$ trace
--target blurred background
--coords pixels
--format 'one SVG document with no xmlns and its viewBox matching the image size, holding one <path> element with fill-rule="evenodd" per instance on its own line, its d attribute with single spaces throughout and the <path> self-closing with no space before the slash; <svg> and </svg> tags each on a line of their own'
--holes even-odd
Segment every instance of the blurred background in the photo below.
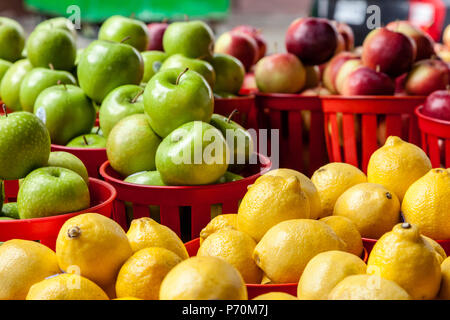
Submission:
<svg viewBox="0 0 450 320">
<path fill-rule="evenodd" d="M 127 16 L 133 16 L 146 22 L 166 20 L 183 20 L 186 16 L 192 19 L 200 19 L 208 21 L 217 35 L 238 25 L 249 24 L 261 29 L 268 43 L 268 52 L 277 51 L 279 47 L 284 48 L 284 38 L 285 32 L 290 22 L 296 18 L 309 15 L 325 17 L 348 23 L 354 30 L 356 38 L 356 45 L 360 44 L 365 35 L 370 31 L 366 24 L 368 17 L 376 12 L 372 11 L 368 12 L 370 6 L 374 5 L 380 8 L 380 22 L 382 26 L 393 20 L 410 20 L 425 30 L 436 40 L 440 40 L 443 27 L 450 22 L 450 0 L 380 0 L 376 1 L 362 0 L 279 0 L 273 1 L 259 0 L 79 0 L 0 0 L 0 15 L 14 18 L 22 24 L 27 32 L 31 32 L 35 25 L 47 18 L 55 16 L 64 16 L 69 17 L 74 12 L 67 9 L 72 5 L 80 7 L 81 23 L 79 46 L 84 47 L 91 39 L 95 38 L 100 24 L 108 17 L 115 14 Z"/>
</svg>

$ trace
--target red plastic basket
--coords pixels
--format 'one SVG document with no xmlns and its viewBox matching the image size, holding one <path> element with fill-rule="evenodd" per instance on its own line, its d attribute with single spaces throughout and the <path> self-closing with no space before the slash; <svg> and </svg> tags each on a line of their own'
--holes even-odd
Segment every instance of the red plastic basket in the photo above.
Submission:
<svg viewBox="0 0 450 320">
<path fill-rule="evenodd" d="M 282 292 L 290 294 L 297 297 L 297 283 L 288 283 L 286 284 L 246 284 L 247 289 L 248 293 L 248 300 L 252 299 L 260 295 L 265 294 L 271 292 Z M 200 246 L 200 238 L 195 239 L 190 241 L 184 244 L 190 257 L 197 255 L 198 250 Z M 368 259 L 368 251 L 364 248 L 363 259 L 366 263 Z"/>
<path fill-rule="evenodd" d="M 450 167 L 450 121 L 441 120 L 422 115 L 421 110 L 423 106 L 419 106 L 415 111 L 418 118 L 419 126 L 421 132 L 422 142 L 422 148 L 430 158 L 433 167 L 442 167 L 446 168 Z"/>
<path fill-rule="evenodd" d="M 89 188 L 91 199 L 91 204 L 90 208 L 77 212 L 42 218 L 10 220 L 0 220 L 0 241 L 6 241 L 12 239 L 21 239 L 34 241 L 38 240 L 43 244 L 54 250 L 57 237 L 60 229 L 66 220 L 82 213 L 92 212 L 101 214 L 111 218 L 113 207 L 113 202 L 116 197 L 116 191 L 111 185 L 103 181 L 93 178 L 89 178 Z M 16 201 L 18 189 L 18 180 L 5 181 L 5 186 L 6 202 Z"/>
<path fill-rule="evenodd" d="M 258 111 L 258 129 L 276 129 L 280 130 L 279 135 L 280 140 L 279 145 L 280 167 L 291 168 L 302 172 L 310 176 L 317 169 L 328 162 L 325 145 L 324 130 L 324 119 L 322 110 L 321 101 L 317 96 L 304 96 L 297 94 L 274 94 L 256 93 L 256 104 Z M 310 120 L 305 120 L 307 116 Z"/>
<path fill-rule="evenodd" d="M 231 98 L 215 98 L 214 107 L 214 112 L 227 117 L 235 110 L 239 111 L 232 119 L 246 128 L 252 128 L 257 129 L 257 119 L 256 121 L 257 114 L 255 104 L 255 98 L 253 94 L 248 96 L 242 96 Z"/>
<path fill-rule="evenodd" d="M 100 171 L 105 180 L 113 185 L 117 191 L 117 201 L 115 201 L 114 219 L 127 231 L 128 225 L 125 202 L 132 203 L 134 219 L 150 216 L 149 205 L 159 206 L 160 222 L 169 227 L 181 237 L 191 239 L 198 237 L 200 232 L 211 220 L 211 205 L 222 204 L 222 213 L 236 213 L 240 202 L 250 185 L 262 174 L 270 170 L 271 164 L 269 158 L 259 155 L 259 164 L 249 166 L 248 171 L 242 180 L 222 184 L 198 186 L 150 186 L 133 184 L 124 182 L 119 174 L 113 170 L 108 161 L 101 166 Z M 186 225 L 190 227 L 188 232 L 181 232 Z M 184 219 L 182 224 L 180 219 Z"/>
<path fill-rule="evenodd" d="M 88 172 L 89 177 L 100 178 L 99 169 L 102 164 L 107 161 L 107 157 L 106 148 L 75 148 L 52 144 L 51 147 L 51 151 L 64 151 L 72 154 L 78 157 L 85 165 Z"/>
<path fill-rule="evenodd" d="M 393 135 L 401 137 L 405 141 L 420 145 L 420 134 L 414 109 L 424 101 L 426 97 L 410 96 L 356 96 L 352 97 L 334 96 L 321 96 L 322 104 L 325 115 L 325 129 L 326 143 L 330 162 L 345 162 L 360 167 L 365 173 L 371 154 L 384 144 L 386 137 Z"/>
</svg>

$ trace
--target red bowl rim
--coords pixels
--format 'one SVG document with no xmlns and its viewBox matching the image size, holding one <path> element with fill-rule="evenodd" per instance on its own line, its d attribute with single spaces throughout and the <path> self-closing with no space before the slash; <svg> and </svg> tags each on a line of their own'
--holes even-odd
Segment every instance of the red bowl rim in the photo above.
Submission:
<svg viewBox="0 0 450 320">
<path fill-rule="evenodd" d="M 234 97 L 229 97 L 221 98 L 223 97 L 218 98 L 214 98 L 215 101 L 234 101 L 238 100 L 243 101 L 249 101 L 254 99 L 255 98 L 255 94 L 251 94 L 247 95 L 241 95 Z"/>
<path fill-rule="evenodd" d="M 306 95 L 302 95 L 301 93 L 269 93 L 257 92 L 256 91 L 255 96 L 263 97 L 278 98 L 288 98 L 305 99 L 303 100 L 312 99 L 320 99 L 318 98 L 322 96 L 318 96 L 320 95 L 313 96 L 315 95 L 310 96 Z"/>
<path fill-rule="evenodd" d="M 272 164 L 269 158 L 263 155 L 258 153 L 258 156 L 269 163 L 264 164 L 260 164 L 262 169 L 259 173 L 256 173 L 243 179 L 236 181 L 219 184 L 211 185 L 185 186 L 157 186 L 141 185 L 125 182 L 123 180 L 115 178 L 106 173 L 106 169 L 110 166 L 112 170 L 114 170 L 110 165 L 109 159 L 100 166 L 100 175 L 117 184 L 132 187 L 138 187 L 144 189 L 153 190 L 157 189 L 166 190 L 200 190 L 214 186 L 214 188 L 218 188 L 225 187 L 229 186 L 233 184 L 240 184 L 244 182 L 249 179 L 255 179 L 260 176 L 268 172 L 271 168 Z"/>
<path fill-rule="evenodd" d="M 106 148 L 81 148 L 69 147 L 55 144 L 51 144 L 52 147 L 57 148 L 62 150 L 60 151 L 66 151 L 70 153 L 70 151 L 77 151 L 81 152 L 86 151 L 106 151 Z"/>
<path fill-rule="evenodd" d="M 415 114 L 420 118 L 422 118 L 426 120 L 444 125 L 449 125 L 450 127 L 450 121 L 443 120 L 427 116 L 421 113 L 421 111 L 423 107 L 423 105 L 419 105 L 415 110 Z"/>
<path fill-rule="evenodd" d="M 413 101 L 416 100 L 425 100 L 427 96 L 399 96 L 393 95 L 389 96 L 383 95 L 377 96 L 371 95 L 373 96 L 367 95 L 357 96 L 353 96 L 331 95 L 321 95 L 319 96 L 321 99 L 328 100 L 404 100 L 402 101 L 409 100 Z"/>
<path fill-rule="evenodd" d="M 110 204 L 116 199 L 117 193 L 114 187 L 110 184 L 104 181 L 95 178 L 89 177 L 89 182 L 96 184 L 101 185 L 110 191 L 110 196 L 104 201 L 99 204 L 80 211 L 63 214 L 46 217 L 26 219 L 2 220 L 0 220 L 0 224 L 27 224 L 35 222 L 49 222 L 61 219 L 66 219 L 83 213 L 94 212 L 100 207 Z"/>
</svg>

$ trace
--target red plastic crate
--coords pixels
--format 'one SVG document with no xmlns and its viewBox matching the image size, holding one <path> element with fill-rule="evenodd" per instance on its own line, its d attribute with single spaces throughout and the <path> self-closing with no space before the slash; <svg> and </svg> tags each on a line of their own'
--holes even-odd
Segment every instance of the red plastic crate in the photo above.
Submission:
<svg viewBox="0 0 450 320">
<path fill-rule="evenodd" d="M 436 168 L 440 167 L 449 168 L 450 166 L 450 121 L 436 119 L 426 116 L 421 113 L 422 106 L 419 106 L 415 111 L 418 118 L 419 126 L 421 133 L 422 148 L 430 158 L 433 167 Z"/>
<path fill-rule="evenodd" d="M 13 239 L 21 239 L 34 241 L 38 240 L 43 244 L 54 250 L 57 236 L 62 225 L 69 219 L 82 213 L 98 213 L 111 218 L 113 207 L 113 202 L 116 197 L 116 191 L 109 183 L 93 178 L 89 178 L 89 188 L 91 199 L 91 204 L 90 208 L 77 212 L 43 218 L 8 220 L 0 220 L 0 241 L 5 241 Z M 5 186 L 6 202 L 16 201 L 18 189 L 18 180 L 9 180 L 5 182 Z"/>
<path fill-rule="evenodd" d="M 247 289 L 248 293 L 248 300 L 252 299 L 260 295 L 272 292 L 282 292 L 290 294 L 297 297 L 297 283 L 288 283 L 286 284 L 246 284 Z M 194 239 L 184 244 L 190 257 L 196 256 L 200 246 L 200 238 Z M 368 259 L 368 251 L 364 248 L 363 259 L 366 263 Z"/>
<path fill-rule="evenodd" d="M 149 205 L 159 206 L 161 224 L 168 226 L 181 237 L 181 224 L 180 219 L 190 213 L 190 228 L 188 238 L 192 239 L 198 237 L 200 232 L 211 220 L 211 205 L 222 204 L 222 213 L 236 213 L 240 202 L 250 185 L 262 174 L 270 170 L 271 164 L 269 159 L 260 155 L 258 164 L 250 165 L 247 172 L 243 174 L 244 179 L 228 183 L 214 185 L 192 186 L 151 186 L 126 183 L 120 175 L 112 169 L 108 161 L 101 166 L 100 172 L 104 179 L 117 189 L 117 199 L 115 203 L 114 218 L 126 231 L 129 227 L 127 219 L 125 202 L 132 203 L 133 213 L 133 219 L 150 216 Z"/>
<path fill-rule="evenodd" d="M 321 96 L 322 105 L 325 116 L 325 132 L 327 149 L 330 162 L 345 162 L 361 168 L 365 173 L 371 154 L 384 144 L 386 138 L 392 135 L 399 136 L 404 140 L 420 146 L 420 134 L 416 117 L 413 110 L 424 101 L 426 97 L 410 96 L 356 96 L 352 97 L 334 96 Z"/>
<path fill-rule="evenodd" d="M 231 119 L 235 121 L 241 125 L 246 128 L 252 128 L 257 129 L 257 114 L 255 104 L 255 98 L 253 94 L 248 96 L 242 96 L 231 98 L 215 98 L 214 105 L 214 112 L 221 115 L 228 117 L 235 109 L 238 112 Z"/>
<path fill-rule="evenodd" d="M 325 147 L 324 126 L 324 118 L 320 98 L 316 96 L 304 96 L 297 94 L 274 94 L 256 93 L 256 104 L 258 111 L 258 125 L 259 129 L 279 129 L 279 145 L 280 167 L 289 168 L 297 170 L 311 176 L 315 170 L 328 162 L 327 152 Z M 304 118 L 309 115 L 309 121 Z"/>
<path fill-rule="evenodd" d="M 106 148 L 75 148 L 52 144 L 51 149 L 52 152 L 57 151 L 62 151 L 70 153 L 78 157 L 85 165 L 88 172 L 89 177 L 100 178 L 99 169 L 102 164 L 107 161 L 107 157 Z"/>
</svg>

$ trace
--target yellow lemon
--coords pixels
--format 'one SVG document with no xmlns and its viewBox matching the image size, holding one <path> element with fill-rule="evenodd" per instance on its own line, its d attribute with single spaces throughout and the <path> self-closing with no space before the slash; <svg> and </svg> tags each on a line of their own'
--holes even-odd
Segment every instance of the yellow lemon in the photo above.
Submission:
<svg viewBox="0 0 450 320">
<path fill-rule="evenodd" d="M 442 277 L 440 291 L 438 297 L 440 299 L 446 300 L 450 300 L 450 258 L 446 258 L 441 265 L 441 269 Z"/>
<path fill-rule="evenodd" d="M 0 300 L 24 300 L 30 287 L 35 283 L 45 279 L 45 278 L 60 272 L 56 256 L 52 250 L 41 244 L 33 241 L 21 240 L 16 239 L 7 241 L 0 246 Z"/>
<path fill-rule="evenodd" d="M 117 297 L 126 297 L 130 296 L 147 300 L 158 300 L 161 283 L 164 278 L 170 270 L 183 260 L 180 257 L 171 251 L 164 248 L 154 247 L 141 249 L 132 255 L 125 263 L 120 270 L 116 282 L 116 291 Z"/>
<path fill-rule="evenodd" d="M 430 160 L 422 149 L 395 136 L 391 136 L 387 138 L 384 146 L 375 151 L 370 158 L 367 171 L 368 182 L 381 184 L 395 193 L 401 202 L 409 186 L 425 174 L 432 168 Z"/>
<path fill-rule="evenodd" d="M 127 233 L 130 244 L 134 253 L 144 248 L 151 247 L 161 247 L 169 250 L 180 256 L 183 260 L 188 258 L 189 256 L 183 243 L 176 233 L 166 226 L 160 224 L 148 217 L 133 220 Z"/>
<path fill-rule="evenodd" d="M 330 226 L 323 222 L 315 220 L 305 219 L 294 219 L 281 222 L 270 229 L 256 246 L 253 254 L 253 258 L 257 264 L 274 283 L 295 283 L 299 281 L 304 269 L 308 263 L 313 257 L 322 252 L 332 250 L 341 250 L 345 248 L 345 244 L 336 234 Z"/>
<path fill-rule="evenodd" d="M 341 239 L 345 242 L 346 246 L 345 252 L 346 251 L 360 257 L 363 251 L 363 244 L 361 236 L 355 224 L 349 219 L 345 217 L 337 216 L 329 216 L 324 218 L 320 219 L 320 221 L 324 222 L 330 226 Z"/>
<path fill-rule="evenodd" d="M 221 214 L 212 219 L 201 231 L 200 234 L 200 243 L 201 243 L 210 235 L 220 230 L 225 229 L 232 229 L 236 230 L 238 229 L 237 224 L 237 214 Z"/>
<path fill-rule="evenodd" d="M 241 274 L 246 284 L 247 283 L 260 283 L 262 279 L 262 271 L 256 264 L 252 258 L 252 256 L 256 243 L 250 236 L 240 231 L 228 229 L 222 229 L 211 235 L 202 243 L 196 256 L 211 256 L 221 258 L 233 265 Z"/>
<path fill-rule="evenodd" d="M 239 272 L 230 264 L 222 259 L 214 257 L 193 257 L 183 261 L 173 268 L 164 279 L 161 285 L 160 292 L 160 300 L 247 300 L 247 290 L 242 277 Z"/>
<path fill-rule="evenodd" d="M 366 265 L 361 259 L 354 255 L 347 252 L 339 251 L 328 251 L 320 253 L 310 260 L 305 269 L 299 281 L 297 290 L 298 298 L 302 300 L 327 300 L 329 294 L 334 287 L 347 276 L 366 273 Z"/>
<path fill-rule="evenodd" d="M 437 294 L 440 286 L 441 274 L 439 260 L 432 245 L 421 236 L 417 227 L 408 223 L 400 223 L 395 226 L 392 231 L 385 234 L 377 241 L 369 256 L 368 262 L 367 273 L 378 275 L 386 279 L 394 281 L 408 292 L 413 299 L 433 299 Z"/>
<path fill-rule="evenodd" d="M 270 293 L 262 294 L 252 299 L 253 300 L 298 300 L 296 297 L 287 293 L 281 292 L 268 292 Z"/>
<path fill-rule="evenodd" d="M 266 177 L 271 176 L 278 176 L 282 177 L 287 178 L 294 176 L 298 178 L 300 182 L 302 190 L 303 190 L 308 198 L 310 206 L 310 219 L 317 219 L 321 216 L 322 212 L 319 194 L 314 184 L 307 176 L 295 170 L 283 168 L 279 169 L 272 170 L 257 179 L 254 183 L 257 183 Z"/>
<path fill-rule="evenodd" d="M 110 286 L 115 280 L 121 266 L 132 254 L 132 250 L 125 233 L 121 227 L 113 220 L 99 214 L 93 213 L 86 213 L 71 218 L 65 222 L 59 232 L 56 244 L 56 254 L 58 258 L 59 265 L 62 270 L 69 273 L 77 273 L 93 281 L 102 287 Z"/>
<path fill-rule="evenodd" d="M 245 195 L 240 205 L 238 212 L 238 229 L 248 234 L 258 242 L 268 230 L 279 222 L 291 219 L 310 218 L 310 210 L 309 201 L 305 193 L 302 189 L 299 179 L 295 177 L 286 178 L 275 176 L 269 176 L 262 180 L 258 183 L 251 186 Z"/>
<path fill-rule="evenodd" d="M 390 230 L 400 221 L 400 203 L 396 195 L 381 185 L 372 183 L 361 183 L 350 188 L 341 195 L 336 202 L 334 209 L 333 215 L 338 216 L 346 217 L 354 222 L 362 237 L 374 239 L 377 239 Z"/>
<path fill-rule="evenodd" d="M 46 279 L 33 285 L 30 289 L 26 298 L 26 300 L 108 300 L 108 296 L 97 284 L 86 278 L 76 274 L 60 274 Z"/>
<path fill-rule="evenodd" d="M 272 280 L 268 278 L 266 274 L 263 274 L 262 281 L 261 279 L 261 284 L 271 284 L 272 282 Z"/>
<path fill-rule="evenodd" d="M 432 169 L 425 175 L 412 184 L 408 189 L 403 200 L 402 209 L 406 222 L 407 221 L 418 226 L 422 234 L 434 239 L 450 239 L 450 171 L 443 169 Z"/>
<path fill-rule="evenodd" d="M 112 300 L 143 300 L 138 298 L 132 297 L 121 297 L 123 298 L 118 298 Z"/>
<path fill-rule="evenodd" d="M 429 242 L 434 249 L 437 255 L 440 264 L 441 263 L 447 258 L 447 255 L 445 251 L 441 245 L 439 243 L 432 239 L 423 235 L 422 234 L 423 239 L 424 237 L 426 241 Z"/>
<path fill-rule="evenodd" d="M 335 162 L 337 163 L 330 163 L 322 167 L 315 171 L 311 179 L 318 191 L 321 203 L 322 213 L 321 217 L 332 216 L 335 203 L 341 194 L 351 187 L 357 184 L 367 182 L 367 178 L 363 172 L 357 168 L 349 164 Z"/>
<path fill-rule="evenodd" d="M 329 300 L 410 300 L 411 298 L 407 292 L 395 282 L 383 278 L 375 275 L 354 275 L 347 277 L 337 284 L 330 293 L 328 297 Z"/>
</svg>

